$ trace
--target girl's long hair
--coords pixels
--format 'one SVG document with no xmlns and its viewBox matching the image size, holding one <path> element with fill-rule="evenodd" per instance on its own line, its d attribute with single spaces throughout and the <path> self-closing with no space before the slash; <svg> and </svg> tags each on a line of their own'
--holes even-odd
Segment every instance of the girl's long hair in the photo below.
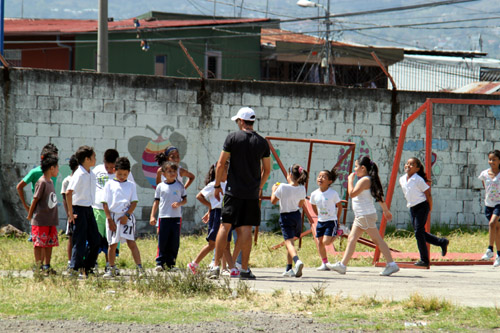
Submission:
<svg viewBox="0 0 500 333">
<path fill-rule="evenodd" d="M 414 160 L 416 165 L 419 169 L 418 173 L 417 171 L 417 175 L 418 175 L 422 178 L 427 182 L 430 181 L 427 177 L 427 175 L 426 175 L 423 163 L 417 158 L 416 157 L 412 157 L 408 160 Z"/>
<path fill-rule="evenodd" d="M 359 166 L 363 166 L 366 168 L 371 180 L 370 192 L 377 202 L 383 201 L 384 194 L 378 172 L 378 166 L 367 156 L 362 156 L 357 161 Z"/>
<path fill-rule="evenodd" d="M 290 167 L 289 171 L 292 176 L 292 177 L 297 183 L 301 185 L 305 185 L 307 182 L 309 175 L 308 177 L 308 172 L 299 165 L 298 164 L 294 164 Z"/>
<path fill-rule="evenodd" d="M 216 172 L 216 168 L 217 162 L 214 164 L 212 164 L 208 172 L 205 177 L 205 178 L 204 182 L 206 186 L 207 185 L 211 182 L 215 180 Z"/>
</svg>

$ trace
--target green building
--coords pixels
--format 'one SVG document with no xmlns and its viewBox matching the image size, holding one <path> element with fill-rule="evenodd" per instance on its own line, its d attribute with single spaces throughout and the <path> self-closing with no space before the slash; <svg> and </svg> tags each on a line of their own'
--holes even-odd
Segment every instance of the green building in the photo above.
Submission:
<svg viewBox="0 0 500 333">
<path fill-rule="evenodd" d="M 180 40 L 205 77 L 210 78 L 245 80 L 260 79 L 261 26 L 276 26 L 280 24 L 266 19 L 252 19 L 209 17 L 169 13 L 149 12 L 134 19 L 112 22 L 108 24 L 109 35 L 108 64 L 110 73 L 123 73 L 172 76 L 177 77 L 199 77 L 198 73 L 179 44 Z M 75 44 L 77 45 L 74 56 L 74 70 L 95 70 L 97 66 L 97 31 L 75 33 Z"/>
</svg>

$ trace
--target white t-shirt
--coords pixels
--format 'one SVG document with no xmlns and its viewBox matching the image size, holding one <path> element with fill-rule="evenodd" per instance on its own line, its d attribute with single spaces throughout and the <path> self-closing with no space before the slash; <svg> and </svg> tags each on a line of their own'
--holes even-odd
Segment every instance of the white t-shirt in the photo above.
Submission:
<svg viewBox="0 0 500 333">
<path fill-rule="evenodd" d="M 89 207 L 93 205 L 95 201 L 96 179 L 94 174 L 91 169 L 89 173 L 81 164 L 73 174 L 67 189 L 73 191 L 72 198 L 72 205 L 76 206 L 80 206 Z"/>
<path fill-rule="evenodd" d="M 323 192 L 319 189 L 318 189 L 311 193 L 310 203 L 317 206 L 318 216 L 318 221 L 323 222 L 337 220 L 337 209 L 336 205 L 341 201 L 339 196 L 337 192 L 330 188 L 327 191 Z"/>
<path fill-rule="evenodd" d="M 305 187 L 301 185 L 297 186 L 293 186 L 289 184 L 280 184 L 276 190 L 274 194 L 279 200 L 280 209 L 280 213 L 285 213 L 294 212 L 299 210 L 298 203 L 306 197 L 306 192 Z"/>
<path fill-rule="evenodd" d="M 489 207 L 494 207 L 500 203 L 500 173 L 493 178 L 491 178 L 488 174 L 489 169 L 485 169 L 487 170 L 482 171 L 478 178 L 485 183 L 485 205 Z"/>
<path fill-rule="evenodd" d="M 129 209 L 132 202 L 137 202 L 138 200 L 136 189 L 136 184 L 132 182 L 127 181 L 121 182 L 116 179 L 111 179 L 113 180 L 108 181 L 102 191 L 101 203 L 107 203 L 109 208 L 110 212 L 118 214 L 124 213 Z"/>
<path fill-rule="evenodd" d="M 114 177 L 114 173 L 109 174 L 106 169 L 104 164 L 100 164 L 93 169 L 92 170 L 96 177 L 96 198 L 95 202 L 92 206 L 93 208 L 103 210 L 102 202 L 102 197 L 104 188 L 107 182 Z M 131 172 L 129 172 L 128 181 L 136 183 L 135 182 Z"/>
<path fill-rule="evenodd" d="M 374 214 L 376 214 L 376 210 L 374 205 L 374 201 L 370 189 L 363 190 L 358 196 L 352 198 L 352 206 L 354 213 L 356 217 Z M 370 177 L 368 176 L 363 176 L 360 180 L 365 177 Z"/>
<path fill-rule="evenodd" d="M 159 183 L 156 188 L 155 195 L 155 200 L 160 200 L 159 207 L 159 218 L 177 217 L 181 217 L 181 207 L 175 208 L 171 207 L 172 203 L 182 201 L 186 197 L 184 185 L 176 181 L 171 184 L 164 182 Z"/>
<path fill-rule="evenodd" d="M 203 188 L 200 192 L 205 198 L 206 200 L 210 202 L 211 208 L 211 209 L 220 208 L 221 208 L 222 204 L 222 199 L 221 197 L 221 201 L 217 200 L 214 195 L 215 189 L 214 190 L 215 181 L 212 181 Z M 224 194 L 225 192 L 226 182 L 221 182 L 220 185 L 223 192 Z"/>
<path fill-rule="evenodd" d="M 406 174 L 400 177 L 399 182 L 401 186 L 404 196 L 407 201 L 407 207 L 409 208 L 417 205 L 427 200 L 424 192 L 431 187 L 426 182 L 422 177 L 415 173 L 408 180 Z"/>
<path fill-rule="evenodd" d="M 61 194 L 65 194 L 67 190 L 69 183 L 72 177 L 72 175 L 68 175 L 70 176 L 65 177 L 62 183 L 61 188 Z"/>
</svg>

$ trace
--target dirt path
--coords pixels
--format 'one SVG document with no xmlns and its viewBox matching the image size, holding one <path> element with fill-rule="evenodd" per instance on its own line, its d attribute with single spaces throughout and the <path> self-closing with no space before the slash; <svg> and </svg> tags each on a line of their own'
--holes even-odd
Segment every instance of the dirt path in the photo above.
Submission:
<svg viewBox="0 0 500 333">
<path fill-rule="evenodd" d="M 195 324 L 185 325 L 160 324 L 156 325 L 128 324 L 102 323 L 95 323 L 79 321 L 44 321 L 32 320 L 32 321 L 12 319 L 4 320 L 0 320 L 0 332 L 41 332 L 64 333 L 71 332 L 76 330 L 80 333 L 101 332 L 171 332 L 192 333 L 221 332 L 228 333 L 241 332 L 245 333 L 264 332 L 268 332 L 287 333 L 299 331 L 304 332 L 330 332 L 336 328 L 335 325 L 328 325 L 317 323 L 311 319 L 299 316 L 271 314 L 259 312 L 249 312 L 247 313 L 238 313 L 234 314 L 234 320 L 230 322 L 204 322 Z"/>
</svg>

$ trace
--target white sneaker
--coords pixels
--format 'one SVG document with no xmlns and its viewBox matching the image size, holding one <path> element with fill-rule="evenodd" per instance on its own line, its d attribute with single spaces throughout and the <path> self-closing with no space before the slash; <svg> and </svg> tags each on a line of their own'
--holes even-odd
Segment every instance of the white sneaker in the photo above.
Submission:
<svg viewBox="0 0 500 333">
<path fill-rule="evenodd" d="M 500 266 L 500 256 L 497 255 L 496 259 L 493 265 L 493 267 L 497 267 Z"/>
<path fill-rule="evenodd" d="M 302 270 L 304 266 L 303 262 L 301 260 L 297 260 L 296 264 L 295 265 L 295 269 L 294 271 L 295 277 L 301 277 L 302 275 Z"/>
<path fill-rule="evenodd" d="M 295 270 L 291 269 L 287 271 L 282 274 L 282 276 L 287 277 L 294 277 L 296 276 L 294 271 Z"/>
<path fill-rule="evenodd" d="M 385 269 L 379 274 L 382 276 L 389 276 L 394 273 L 398 272 L 400 269 L 398 265 L 396 264 L 394 265 L 386 265 Z"/>
<path fill-rule="evenodd" d="M 240 272 L 242 269 L 242 264 L 241 263 L 235 262 L 235 266 Z"/>
<path fill-rule="evenodd" d="M 346 272 L 346 266 L 342 265 L 341 262 L 338 262 L 334 264 L 327 263 L 327 267 L 331 270 L 335 271 L 340 274 L 345 274 Z"/>
<path fill-rule="evenodd" d="M 163 272 L 164 270 L 163 266 L 159 265 L 156 265 L 155 270 L 157 272 Z"/>
<path fill-rule="evenodd" d="M 494 253 L 493 252 L 493 251 L 488 248 L 485 253 L 482 257 L 481 260 L 488 260 L 492 258 L 493 258 Z"/>
<path fill-rule="evenodd" d="M 321 266 L 320 265 L 317 269 L 317 271 L 330 271 L 330 270 L 325 263 L 322 263 Z"/>
<path fill-rule="evenodd" d="M 112 278 L 120 275 L 119 269 L 118 269 L 115 267 L 110 267 L 105 273 L 103 276 L 103 278 Z"/>
</svg>

